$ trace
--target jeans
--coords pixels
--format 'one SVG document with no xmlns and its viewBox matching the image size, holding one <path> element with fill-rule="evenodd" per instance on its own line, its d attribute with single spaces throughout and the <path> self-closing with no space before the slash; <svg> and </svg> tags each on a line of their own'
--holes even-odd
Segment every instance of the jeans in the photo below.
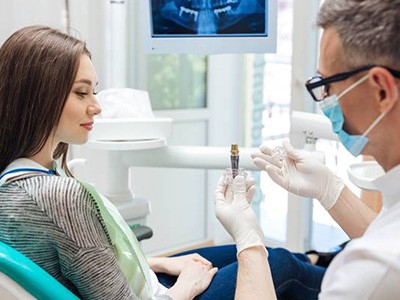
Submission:
<svg viewBox="0 0 400 300">
<path fill-rule="evenodd" d="M 277 296 L 278 299 L 286 300 L 293 299 L 317 299 L 320 291 L 321 282 L 326 269 L 321 267 L 310 264 L 306 255 L 299 253 L 293 253 L 281 248 L 267 248 L 269 253 L 268 259 Z M 219 268 L 210 285 L 205 291 L 195 298 L 200 300 L 211 299 L 216 299 L 221 300 L 230 299 L 234 299 L 236 284 L 238 266 L 235 245 L 224 245 L 197 249 L 177 254 L 173 256 L 197 253 L 212 262 L 213 266 Z M 176 282 L 177 277 L 160 273 L 157 276 L 161 284 L 169 288 Z"/>
</svg>

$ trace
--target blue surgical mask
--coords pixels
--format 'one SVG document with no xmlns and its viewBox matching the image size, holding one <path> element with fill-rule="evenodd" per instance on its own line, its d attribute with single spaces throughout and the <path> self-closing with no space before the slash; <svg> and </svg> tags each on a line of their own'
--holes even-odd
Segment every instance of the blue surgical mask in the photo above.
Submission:
<svg viewBox="0 0 400 300">
<path fill-rule="evenodd" d="M 351 135 L 343 129 L 344 122 L 344 118 L 342 110 L 339 104 L 339 99 L 363 82 L 368 78 L 368 74 L 354 83 L 338 95 L 335 94 L 328 97 L 323 101 L 319 105 L 324 114 L 329 118 L 332 124 L 333 131 L 337 134 L 340 141 L 349 152 L 355 157 L 361 154 L 367 144 L 369 140 L 367 136 L 370 132 L 381 120 L 385 114 L 383 113 L 377 118 L 365 132 L 361 135 Z"/>
</svg>

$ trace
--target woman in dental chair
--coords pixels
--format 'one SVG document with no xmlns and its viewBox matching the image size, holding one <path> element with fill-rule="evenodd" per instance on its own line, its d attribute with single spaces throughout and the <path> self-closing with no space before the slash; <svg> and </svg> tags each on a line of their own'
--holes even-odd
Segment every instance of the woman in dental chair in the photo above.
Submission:
<svg viewBox="0 0 400 300">
<path fill-rule="evenodd" d="M 29 26 L 16 32 L 0 47 L 0 240 L 26 255 L 78 296 L 84 299 L 195 299 L 234 299 L 237 269 L 236 245 L 231 245 L 205 248 L 166 258 L 145 258 L 137 240 L 114 206 L 91 186 L 74 178 L 66 166 L 68 144 L 82 144 L 86 142 L 93 123 L 94 116 L 100 113 L 101 109 L 95 97 L 95 90 L 98 80 L 85 43 L 54 29 L 42 26 Z M 317 296 L 324 269 L 309 264 L 306 255 L 296 254 L 296 264 L 308 264 L 307 267 L 320 268 L 318 278 L 308 278 L 300 273 L 295 275 L 286 271 L 290 266 L 290 253 L 282 249 L 270 249 L 269 255 L 275 286 L 283 285 L 294 276 L 299 276 L 298 280 Z M 246 197 L 251 198 L 254 193 L 254 183 L 249 179 L 246 183 Z M 304 294 L 303 300 L 314 298 L 309 294 Z"/>
</svg>

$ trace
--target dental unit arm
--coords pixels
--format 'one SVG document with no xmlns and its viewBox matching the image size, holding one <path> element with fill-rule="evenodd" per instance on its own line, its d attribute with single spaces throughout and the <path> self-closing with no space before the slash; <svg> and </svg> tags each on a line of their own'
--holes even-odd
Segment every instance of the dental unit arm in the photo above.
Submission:
<svg viewBox="0 0 400 300">
<path fill-rule="evenodd" d="M 134 194 L 135 187 L 130 185 L 130 167 L 141 167 L 193 169 L 224 170 L 231 166 L 231 158 L 229 154 L 229 145 L 222 147 L 185 146 L 167 146 L 167 139 L 172 136 L 172 119 L 165 118 L 143 119 L 116 119 L 98 119 L 90 135 L 89 142 L 84 146 L 86 153 L 87 160 L 77 162 L 85 165 L 85 174 L 88 180 L 95 185 L 97 189 L 114 203 L 118 208 L 128 224 L 146 224 L 146 218 L 150 211 L 150 203 L 145 199 L 138 198 Z M 322 116 L 317 116 L 310 114 L 293 113 L 292 122 L 292 132 L 299 135 L 305 143 L 306 149 L 315 150 L 315 142 L 318 137 L 331 131 L 326 119 Z M 256 152 L 258 148 L 240 148 L 240 167 L 245 169 L 258 171 L 249 154 Z M 294 211 L 293 218 L 298 218 L 298 212 Z M 321 120 L 325 127 L 320 124 L 316 119 Z M 315 126 L 316 130 L 309 129 Z M 336 138 L 332 133 L 331 137 Z"/>
<path fill-rule="evenodd" d="M 95 186 L 97 190 L 114 203 L 128 224 L 133 227 L 139 225 L 146 225 L 147 215 L 151 212 L 150 202 L 146 199 L 137 197 L 134 193 L 135 187 L 131 177 L 130 168 L 135 167 L 197 169 L 207 169 L 224 170 L 230 166 L 229 146 L 221 147 L 173 146 L 167 146 L 167 138 L 171 137 L 172 127 L 172 119 L 166 118 L 156 118 L 152 119 L 98 119 L 90 135 L 89 142 L 75 150 L 83 153 L 78 152 L 73 156 L 77 157 L 81 155 L 87 159 L 74 159 L 68 165 L 75 168 L 74 172 L 83 180 L 87 181 Z M 254 148 L 241 148 L 241 167 L 250 170 L 257 170 L 249 154 L 258 150 Z"/>
<path fill-rule="evenodd" d="M 96 186 L 102 187 L 102 192 L 115 203 L 122 204 L 133 197 L 128 185 L 129 171 L 130 166 L 141 167 L 174 168 L 193 169 L 207 169 L 224 170 L 230 166 L 230 159 L 228 147 L 177 146 L 167 146 L 165 138 L 153 139 L 155 140 L 132 142 L 108 142 L 109 147 L 107 150 L 107 142 L 98 142 L 92 141 L 88 143 L 88 148 L 106 150 L 101 152 L 101 164 L 93 162 L 94 165 L 88 167 L 96 170 L 96 173 L 107 173 L 107 179 L 102 182 L 95 182 Z M 241 148 L 241 167 L 250 170 L 258 170 L 252 161 L 250 154 L 258 150 L 257 148 Z M 121 149 L 118 149 L 118 143 Z"/>
</svg>

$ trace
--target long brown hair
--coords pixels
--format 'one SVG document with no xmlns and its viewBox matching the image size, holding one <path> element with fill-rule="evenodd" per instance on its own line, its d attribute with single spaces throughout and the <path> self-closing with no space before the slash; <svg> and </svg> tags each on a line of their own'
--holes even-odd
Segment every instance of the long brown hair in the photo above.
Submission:
<svg viewBox="0 0 400 300">
<path fill-rule="evenodd" d="M 79 65 L 79 61 L 82 54 L 90 55 L 85 43 L 58 30 L 48 27 L 35 25 L 22 28 L 9 37 L 0 49 L 0 174 L 15 158 L 28 157 L 38 153 L 59 123 L 60 117 L 68 96 L 72 88 Z M 66 160 L 68 145 L 61 142 L 54 153 L 54 159 L 61 158 L 62 166 L 69 175 L 71 175 L 66 165 Z"/>
</svg>

